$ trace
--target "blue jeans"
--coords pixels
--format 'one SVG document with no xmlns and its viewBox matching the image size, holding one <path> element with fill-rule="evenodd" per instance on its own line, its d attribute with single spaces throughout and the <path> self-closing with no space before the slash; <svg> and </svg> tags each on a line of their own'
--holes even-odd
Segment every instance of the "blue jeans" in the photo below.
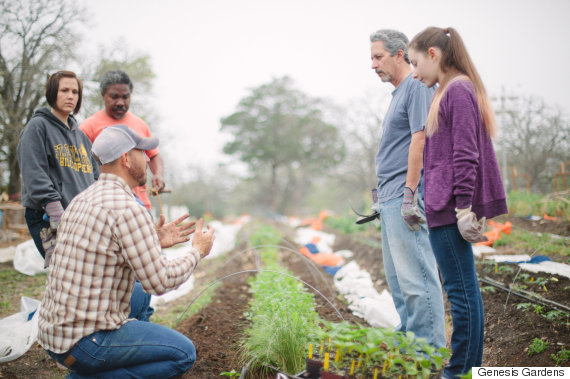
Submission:
<svg viewBox="0 0 570 379">
<path fill-rule="evenodd" d="M 410 230 L 403 221 L 401 213 L 402 196 L 379 204 L 382 236 L 382 249 L 384 268 L 387 281 L 390 288 L 396 309 L 400 317 L 401 323 L 396 330 L 414 332 L 415 336 L 424 338 L 436 348 L 445 347 L 446 343 L 444 317 L 443 296 L 436 263 L 429 241 L 425 224 L 416 232 Z M 418 198 L 418 203 L 423 213 L 423 201 Z"/>
<path fill-rule="evenodd" d="M 180 333 L 166 327 L 146 321 L 151 296 L 142 291 L 142 287 L 137 283 L 140 289 L 135 286 L 131 302 L 131 318 L 136 316 L 137 320 L 128 322 L 116 330 L 104 330 L 95 332 L 79 340 L 75 346 L 66 353 L 58 354 L 47 351 L 52 358 L 72 370 L 67 378 L 172 378 L 180 376 L 192 367 L 196 359 L 196 351 L 192 341 Z"/>
<path fill-rule="evenodd" d="M 462 238 L 456 224 L 430 228 L 429 237 L 442 275 L 444 288 L 450 301 L 453 326 L 451 341 L 452 354 L 449 364 L 444 370 L 444 374 L 449 378 L 466 373 L 473 367 L 480 367 L 482 362 L 484 337 L 484 312 L 483 303 L 479 287 L 471 244 Z"/>
<path fill-rule="evenodd" d="M 43 228 L 48 228 L 51 224 L 47 221 L 43 220 L 43 216 L 45 212 L 42 210 L 37 210 L 29 208 L 25 208 L 25 219 L 31 236 L 38 250 L 43 258 L 45 258 L 45 252 L 41 240 L 40 233 Z"/>
</svg>

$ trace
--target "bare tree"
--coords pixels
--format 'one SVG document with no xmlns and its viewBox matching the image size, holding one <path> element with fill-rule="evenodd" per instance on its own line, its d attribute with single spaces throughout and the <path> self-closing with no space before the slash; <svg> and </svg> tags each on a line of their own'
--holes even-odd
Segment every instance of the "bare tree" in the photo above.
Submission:
<svg viewBox="0 0 570 379">
<path fill-rule="evenodd" d="M 20 191 L 20 175 L 16 151 L 20 133 L 33 114 L 34 109 L 43 101 L 46 80 L 50 72 L 61 68 L 72 57 L 73 49 L 78 37 L 72 33 L 73 24 L 82 21 L 83 12 L 73 1 L 61 0 L 0 0 L 0 150 L 0 160 L 9 171 L 8 193 L 12 194 Z"/>
<path fill-rule="evenodd" d="M 548 106 L 541 100 L 534 97 L 524 97 L 510 96 L 504 93 L 496 99 L 496 110 L 499 127 L 499 136 L 497 143 L 502 153 L 506 154 L 509 167 L 516 167 L 519 172 L 529 175 L 530 186 L 533 190 L 543 192 L 550 190 L 554 172 L 560 167 L 560 163 L 570 159 L 569 151 L 570 137 L 570 123 L 561 110 Z"/>
<path fill-rule="evenodd" d="M 377 187 L 377 179 L 375 163 L 375 158 L 378 151 L 382 130 L 383 118 L 391 99 L 388 92 L 377 91 L 368 93 L 363 97 L 352 102 L 344 110 L 344 119 L 342 123 L 345 127 L 342 132 L 343 138 L 346 144 L 347 152 L 345 159 L 339 166 L 333 180 L 337 183 L 333 186 L 339 191 L 339 199 L 344 199 L 344 204 L 340 204 L 344 210 L 348 208 L 348 199 L 353 207 L 360 209 L 370 204 L 370 189 Z"/>
</svg>

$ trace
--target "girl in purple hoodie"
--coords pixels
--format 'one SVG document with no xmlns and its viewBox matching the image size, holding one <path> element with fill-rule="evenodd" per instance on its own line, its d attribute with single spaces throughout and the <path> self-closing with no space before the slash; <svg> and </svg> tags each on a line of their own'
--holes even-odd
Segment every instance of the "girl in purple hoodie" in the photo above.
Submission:
<svg viewBox="0 0 570 379">
<path fill-rule="evenodd" d="M 430 27 L 415 36 L 409 44 L 409 56 L 414 69 L 414 76 L 428 87 L 439 85 L 434 95 L 426 123 L 426 140 L 424 152 L 424 200 L 430 240 L 443 280 L 443 285 L 451 305 L 453 328 L 451 340 L 452 355 L 449 364 L 444 370 L 444 378 L 450 378 L 467 373 L 473 367 L 479 367 L 482 363 L 484 332 L 484 310 L 476 273 L 471 243 L 485 241 L 485 219 L 507 213 L 506 198 L 491 138 L 495 131 L 495 120 L 491 105 L 480 77 L 456 29 Z"/>
</svg>

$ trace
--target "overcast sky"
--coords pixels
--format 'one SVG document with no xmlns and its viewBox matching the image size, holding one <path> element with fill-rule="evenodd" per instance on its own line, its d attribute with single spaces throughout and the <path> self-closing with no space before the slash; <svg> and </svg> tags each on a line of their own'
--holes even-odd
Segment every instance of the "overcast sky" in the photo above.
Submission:
<svg viewBox="0 0 570 379">
<path fill-rule="evenodd" d="M 382 83 L 370 68 L 369 34 L 380 28 L 399 29 L 411 37 L 428 26 L 455 27 L 462 36 L 490 94 L 499 94 L 502 88 L 519 95 L 534 95 L 570 114 L 570 71 L 565 65 L 570 59 L 570 23 L 570 0 L 432 0 L 426 1 L 342 0 L 204 0 L 200 1 L 164 0 L 98 0 L 85 3 L 92 16 L 86 42 L 91 45 L 111 43 L 121 37 L 130 45 L 130 49 L 152 55 L 153 68 L 157 75 L 155 83 L 155 105 L 161 119 L 155 129 L 166 132 L 160 144 L 168 165 L 177 170 L 191 163 L 208 166 L 219 160 L 225 138 L 219 134 L 219 119 L 232 113 L 240 99 L 248 94 L 248 89 L 270 81 L 274 77 L 288 75 L 294 79 L 298 88 L 311 96 L 328 98 L 342 105 L 362 97 L 369 91 L 384 90 L 392 85 Z M 166 131 L 176 139 L 167 138 Z"/>
</svg>

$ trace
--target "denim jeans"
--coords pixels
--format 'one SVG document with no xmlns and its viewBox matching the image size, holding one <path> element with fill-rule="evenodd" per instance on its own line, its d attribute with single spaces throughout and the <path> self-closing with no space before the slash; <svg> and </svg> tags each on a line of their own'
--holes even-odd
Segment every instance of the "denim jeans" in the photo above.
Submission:
<svg viewBox="0 0 570 379">
<path fill-rule="evenodd" d="M 196 351 L 192 341 L 180 333 L 166 327 L 148 322 L 144 320 L 148 315 L 150 296 L 143 291 L 141 284 L 136 283 L 131 302 L 131 317 L 136 316 L 137 320 L 128 322 L 116 330 L 104 330 L 95 332 L 81 339 L 72 349 L 65 353 L 59 354 L 47 351 L 52 358 L 72 370 L 67 378 L 172 378 L 180 376 L 192 367 L 196 359 Z"/>
<path fill-rule="evenodd" d="M 47 221 L 43 220 L 43 216 L 45 212 L 42 210 L 37 210 L 29 208 L 25 208 L 25 219 L 31 236 L 38 250 L 43 258 L 45 258 L 45 251 L 44 251 L 40 235 L 41 230 L 44 228 L 48 228 L 51 224 Z"/>
<path fill-rule="evenodd" d="M 465 374 L 473 367 L 480 367 L 482 362 L 484 335 L 484 309 L 476 272 L 471 244 L 462 238 L 456 224 L 430 228 L 429 237 L 442 275 L 444 288 L 450 301 L 453 326 L 451 341 L 452 354 L 449 364 L 444 370 L 445 376 L 451 378 L 455 375 Z"/>
<path fill-rule="evenodd" d="M 385 274 L 401 323 L 396 330 L 405 331 L 412 331 L 418 337 L 424 338 L 435 348 L 446 347 L 443 299 L 443 295 L 435 259 L 429 241 L 425 224 L 417 231 L 411 231 L 404 222 L 401 215 L 402 196 L 379 204 L 382 236 L 382 250 Z M 418 203 L 423 213 L 423 201 L 418 197 Z"/>
</svg>

